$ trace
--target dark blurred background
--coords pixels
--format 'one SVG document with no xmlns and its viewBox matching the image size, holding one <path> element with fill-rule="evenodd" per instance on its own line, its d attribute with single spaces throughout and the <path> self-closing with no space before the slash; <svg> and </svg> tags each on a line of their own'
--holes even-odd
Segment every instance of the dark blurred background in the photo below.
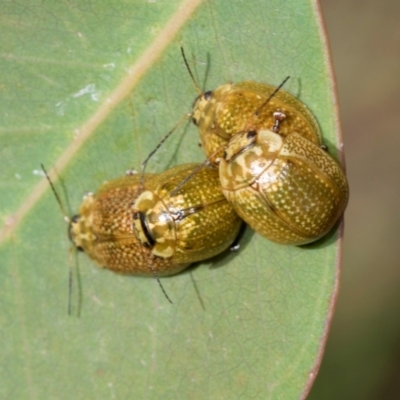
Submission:
<svg viewBox="0 0 400 400">
<path fill-rule="evenodd" d="M 345 215 L 345 233 L 343 265 L 339 297 L 331 331 L 321 369 L 308 400 L 362 400 L 400 400 L 400 127 L 400 0 L 321 0 L 336 73 L 345 149 L 347 171 L 350 187 L 350 202 Z"/>
</svg>

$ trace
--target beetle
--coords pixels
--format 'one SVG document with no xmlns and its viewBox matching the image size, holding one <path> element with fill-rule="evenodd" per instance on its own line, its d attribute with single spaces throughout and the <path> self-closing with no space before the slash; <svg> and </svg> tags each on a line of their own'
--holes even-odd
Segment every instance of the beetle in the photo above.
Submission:
<svg viewBox="0 0 400 400">
<path fill-rule="evenodd" d="M 218 171 L 213 168 L 202 168 L 195 178 L 179 186 L 183 179 L 199 166 L 197 164 L 187 164 L 172 168 L 159 174 L 131 174 L 103 183 L 97 192 L 86 194 L 77 214 L 71 218 L 66 216 L 55 188 L 43 166 L 44 171 L 68 224 L 68 236 L 77 250 L 84 252 L 100 266 L 121 273 L 155 277 L 168 300 L 171 301 L 162 286 L 158 277 L 176 274 L 195 262 L 207 259 L 220 253 L 229 247 L 238 235 L 242 222 L 222 193 L 219 181 Z"/>
<path fill-rule="evenodd" d="M 228 145 L 229 141 L 236 133 L 246 131 L 253 131 L 264 128 L 279 129 L 280 135 L 284 136 L 295 131 L 316 145 L 322 145 L 320 128 L 314 116 L 305 104 L 289 93 L 281 89 L 288 78 L 277 88 L 267 84 L 249 81 L 225 84 L 212 91 L 203 92 L 195 99 L 192 114 L 192 121 L 199 129 L 199 134 L 202 146 L 211 163 L 216 165 L 223 152 L 223 148 Z"/>
<path fill-rule="evenodd" d="M 303 245 L 317 240 L 329 232 L 346 208 L 349 196 L 349 190 L 346 177 L 340 166 L 328 153 L 326 148 L 322 143 L 322 136 L 317 120 L 305 104 L 281 88 L 287 79 L 277 88 L 266 84 L 249 81 L 222 85 L 215 90 L 202 93 L 195 99 L 192 114 L 193 123 L 199 128 L 200 140 L 210 163 L 218 167 L 223 193 L 240 217 L 256 231 L 265 237 L 280 244 Z M 185 63 L 192 79 L 197 87 L 187 62 L 184 56 Z"/>
<path fill-rule="evenodd" d="M 71 218 L 68 231 L 69 237 L 74 245 L 79 251 L 83 251 L 100 266 L 111 270 L 115 272 L 139 275 L 151 275 L 155 272 L 160 276 L 173 274 L 179 272 L 188 265 L 176 263 L 172 258 L 155 258 L 147 248 L 143 246 L 141 242 L 137 237 L 133 228 L 134 223 L 133 214 L 133 204 L 142 191 L 139 174 L 134 174 L 111 180 L 100 186 L 96 193 L 88 193 L 84 197 L 78 213 Z M 146 174 L 144 179 L 149 179 L 152 175 Z"/>
<path fill-rule="evenodd" d="M 283 136 L 270 129 L 258 129 L 260 130 L 237 133 L 230 141 L 219 163 L 219 174 L 223 193 L 238 214 L 257 232 L 269 239 L 280 244 L 303 245 L 319 239 L 329 232 L 346 208 L 349 195 L 348 183 L 342 170 L 336 161 L 322 148 L 295 132 Z"/>
</svg>

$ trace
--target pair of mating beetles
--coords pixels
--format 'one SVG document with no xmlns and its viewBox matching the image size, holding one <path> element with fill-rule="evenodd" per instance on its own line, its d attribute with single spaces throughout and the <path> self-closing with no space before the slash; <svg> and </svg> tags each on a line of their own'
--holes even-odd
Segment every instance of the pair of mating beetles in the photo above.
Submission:
<svg viewBox="0 0 400 400">
<path fill-rule="evenodd" d="M 317 121 L 305 105 L 286 91 L 268 85 L 249 81 L 236 84 L 226 84 L 213 91 L 200 92 L 195 101 L 191 116 L 194 123 L 199 129 L 202 146 L 207 156 L 208 164 L 188 164 L 175 167 L 160 174 L 132 174 L 104 183 L 95 194 L 86 194 L 78 214 L 69 220 L 69 236 L 77 249 L 85 252 L 100 265 L 117 272 L 145 275 L 164 276 L 177 273 L 192 263 L 212 257 L 227 249 L 236 238 L 243 220 L 257 232 L 269 239 L 280 244 L 301 245 L 315 241 L 327 233 L 343 213 L 348 201 L 348 185 L 344 173 L 322 143 L 321 134 Z M 193 80 L 193 76 L 184 56 L 186 65 Z"/>
</svg>

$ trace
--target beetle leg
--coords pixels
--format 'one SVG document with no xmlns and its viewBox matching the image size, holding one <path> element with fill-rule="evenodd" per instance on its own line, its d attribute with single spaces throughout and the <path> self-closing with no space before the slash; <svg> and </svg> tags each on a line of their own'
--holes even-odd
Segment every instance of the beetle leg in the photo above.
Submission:
<svg viewBox="0 0 400 400">
<path fill-rule="evenodd" d="M 275 121 L 273 126 L 272 129 L 273 132 L 278 133 L 280 124 L 286 117 L 286 116 L 283 112 L 278 110 L 279 111 L 274 112 L 273 115 Z"/>
</svg>

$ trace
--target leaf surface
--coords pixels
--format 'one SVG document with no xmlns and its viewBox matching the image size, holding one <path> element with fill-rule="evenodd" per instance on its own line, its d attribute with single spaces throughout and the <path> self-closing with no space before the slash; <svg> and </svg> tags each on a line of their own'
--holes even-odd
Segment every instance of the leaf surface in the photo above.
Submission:
<svg viewBox="0 0 400 400">
<path fill-rule="evenodd" d="M 162 280 L 175 305 L 168 304 L 154 279 L 120 276 L 98 268 L 83 254 L 78 255 L 82 293 L 81 318 L 67 316 L 69 244 L 65 226 L 53 196 L 40 171 L 40 162 L 57 170 L 56 185 L 72 214 L 78 210 L 84 191 L 95 191 L 103 181 L 120 176 L 130 167 L 139 169 L 142 161 L 167 132 L 190 108 L 196 93 L 181 59 L 179 47 L 183 45 L 200 85 L 209 90 L 229 81 L 254 80 L 278 85 L 288 74 L 292 77 L 286 88 L 307 104 L 316 115 L 330 151 L 341 147 L 328 55 L 315 3 L 311 1 L 231 1 L 99 1 L 91 2 L 30 2 L 26 5 L 13 2 L 5 4 L 1 19 L 0 154 L 2 159 L 0 213 L 4 224 L 0 234 L 0 299 L 3 311 L 0 320 L 3 342 L 0 365 L 0 397 L 18 399 L 83 399 L 94 398 L 231 399 L 236 398 L 303 399 L 315 375 L 323 349 L 337 289 L 341 242 L 335 232 L 314 245 L 301 248 L 275 245 L 247 229 L 238 253 L 227 254 L 199 264 L 178 275 Z M 180 127 L 152 159 L 147 171 L 158 172 L 180 163 L 204 160 L 194 125 Z M 78 304 L 77 284 L 72 303 Z"/>
</svg>

